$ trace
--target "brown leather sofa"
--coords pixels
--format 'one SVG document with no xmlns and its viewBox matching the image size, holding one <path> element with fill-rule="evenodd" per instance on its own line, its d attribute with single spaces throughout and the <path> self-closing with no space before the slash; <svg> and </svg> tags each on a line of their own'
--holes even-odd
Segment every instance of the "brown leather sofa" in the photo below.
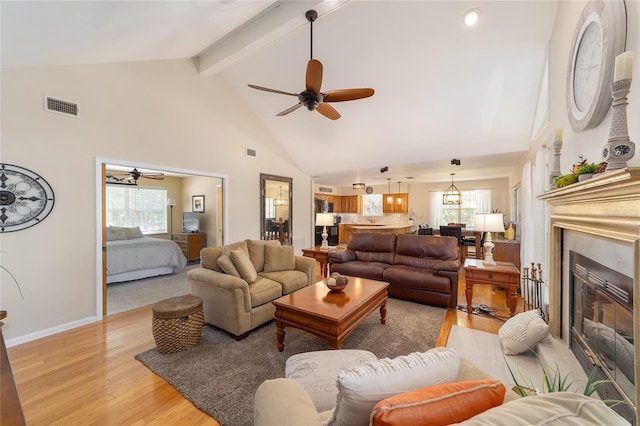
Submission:
<svg viewBox="0 0 640 426">
<path fill-rule="evenodd" d="M 458 241 L 453 237 L 446 237 L 422 235 L 377 233 L 355 233 L 350 235 L 346 249 L 329 252 L 328 260 L 331 272 L 337 272 L 344 275 L 389 282 L 388 292 L 390 296 L 436 306 L 456 307 L 458 297 L 458 270 L 460 266 Z"/>
</svg>

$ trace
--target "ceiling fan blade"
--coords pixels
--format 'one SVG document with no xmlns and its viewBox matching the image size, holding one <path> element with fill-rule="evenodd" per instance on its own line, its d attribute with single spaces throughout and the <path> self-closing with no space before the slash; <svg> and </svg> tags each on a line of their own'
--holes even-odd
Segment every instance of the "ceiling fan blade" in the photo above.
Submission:
<svg viewBox="0 0 640 426">
<path fill-rule="evenodd" d="M 314 59 L 310 59 L 308 63 L 306 75 L 306 89 L 314 92 L 319 95 L 323 76 L 323 67 L 320 61 Z"/>
<path fill-rule="evenodd" d="M 146 179 L 162 180 L 164 179 L 164 175 L 158 174 L 150 175 L 152 174 L 143 174 L 139 177 L 148 178 Z"/>
<path fill-rule="evenodd" d="M 339 119 L 341 116 L 335 108 L 330 105 L 323 102 L 324 103 L 320 103 L 316 108 L 316 112 L 317 111 L 321 114 L 330 119 L 335 120 Z"/>
<path fill-rule="evenodd" d="M 371 88 L 355 88 L 353 89 L 346 89 L 336 90 L 330 91 L 323 93 L 324 97 L 324 102 L 339 102 L 360 99 L 372 96 L 374 94 L 374 90 Z"/>
<path fill-rule="evenodd" d="M 288 95 L 297 97 L 299 95 L 296 93 L 286 92 L 274 89 L 264 87 L 251 84 L 247 85 L 251 88 L 264 91 L 280 94 Z"/>
<path fill-rule="evenodd" d="M 278 116 L 283 116 L 288 114 L 296 110 L 302 106 L 302 103 L 299 103 L 287 109 L 275 115 Z"/>
</svg>

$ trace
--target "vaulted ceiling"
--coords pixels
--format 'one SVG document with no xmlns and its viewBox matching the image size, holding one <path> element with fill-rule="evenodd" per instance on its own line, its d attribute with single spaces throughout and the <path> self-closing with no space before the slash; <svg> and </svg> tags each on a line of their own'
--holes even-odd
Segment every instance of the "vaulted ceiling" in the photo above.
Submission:
<svg viewBox="0 0 640 426">
<path fill-rule="evenodd" d="M 349 185 L 353 182 L 381 184 L 413 177 L 416 182 L 444 182 L 455 172 L 457 180 L 508 176 L 528 148 L 556 9 L 556 1 L 371 1 L 367 0 L 301 1 L 272 1 L 223 0 L 217 1 L 86 1 L 78 2 L 46 1 L 0 2 L 2 67 L 99 63 L 184 58 L 193 58 L 197 73 L 222 76 L 304 171 L 325 185 Z M 332 121 L 316 112 L 299 109 L 281 118 L 274 115 L 298 102 L 295 97 L 249 89 L 249 83 L 295 93 L 304 90 L 306 65 L 310 57 L 310 27 L 304 15 L 307 9 L 317 9 L 319 16 L 313 25 L 313 57 L 324 63 L 323 91 L 356 87 L 374 87 L 374 97 L 332 104 L 343 117 Z M 463 12 L 476 7 L 480 12 L 479 24 L 470 28 L 462 25 Z M 451 166 L 452 158 L 461 158 L 461 166 Z M 389 172 L 379 173 L 382 166 L 389 166 Z"/>
</svg>

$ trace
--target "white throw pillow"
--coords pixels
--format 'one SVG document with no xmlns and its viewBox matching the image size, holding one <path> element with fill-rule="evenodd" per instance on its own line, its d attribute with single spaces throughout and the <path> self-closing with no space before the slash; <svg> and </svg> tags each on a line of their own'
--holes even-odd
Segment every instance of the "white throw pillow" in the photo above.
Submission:
<svg viewBox="0 0 640 426">
<path fill-rule="evenodd" d="M 370 415 L 373 409 L 378 402 L 391 396 L 436 384 L 456 382 L 458 374 L 460 359 L 456 351 L 450 348 L 445 350 L 436 348 L 423 353 L 417 352 L 392 359 L 387 358 L 352 368 L 340 371 L 337 382 L 338 390 L 335 407 L 323 425 L 355 426 L 368 424 Z"/>
<path fill-rule="evenodd" d="M 508 355 L 513 355 L 525 352 L 534 346 L 540 341 L 548 336 L 549 330 L 548 324 L 541 318 L 540 311 L 537 309 L 518 314 L 506 321 L 504 325 L 498 330 L 498 334 L 504 353 Z"/>
</svg>

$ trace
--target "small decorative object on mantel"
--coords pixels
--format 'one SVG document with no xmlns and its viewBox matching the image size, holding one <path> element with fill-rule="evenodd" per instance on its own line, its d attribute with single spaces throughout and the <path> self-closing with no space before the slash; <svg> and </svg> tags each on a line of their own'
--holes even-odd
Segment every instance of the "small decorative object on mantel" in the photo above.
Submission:
<svg viewBox="0 0 640 426">
<path fill-rule="evenodd" d="M 325 284 L 329 288 L 331 292 L 340 292 L 344 290 L 348 284 L 349 280 L 347 276 L 343 276 L 336 272 L 334 272 L 330 277 L 326 279 Z"/>
<path fill-rule="evenodd" d="M 555 188 L 555 182 L 558 177 L 561 176 L 560 161 L 561 150 L 563 142 L 562 137 L 563 130 L 561 128 L 556 129 L 554 134 L 553 153 L 553 159 L 549 182 L 550 184 L 550 188 Z"/>
<path fill-rule="evenodd" d="M 628 134 L 627 121 L 627 114 L 626 110 L 628 103 L 627 95 L 629 94 L 632 76 L 634 53 L 627 51 L 617 56 L 615 62 L 614 81 L 611 87 L 613 100 L 612 107 L 612 118 L 608 141 L 603 148 L 603 159 L 608 163 L 607 167 L 607 171 L 619 169 L 627 167 L 627 161 L 634 157 L 635 151 L 635 143 L 631 141 Z"/>
</svg>

